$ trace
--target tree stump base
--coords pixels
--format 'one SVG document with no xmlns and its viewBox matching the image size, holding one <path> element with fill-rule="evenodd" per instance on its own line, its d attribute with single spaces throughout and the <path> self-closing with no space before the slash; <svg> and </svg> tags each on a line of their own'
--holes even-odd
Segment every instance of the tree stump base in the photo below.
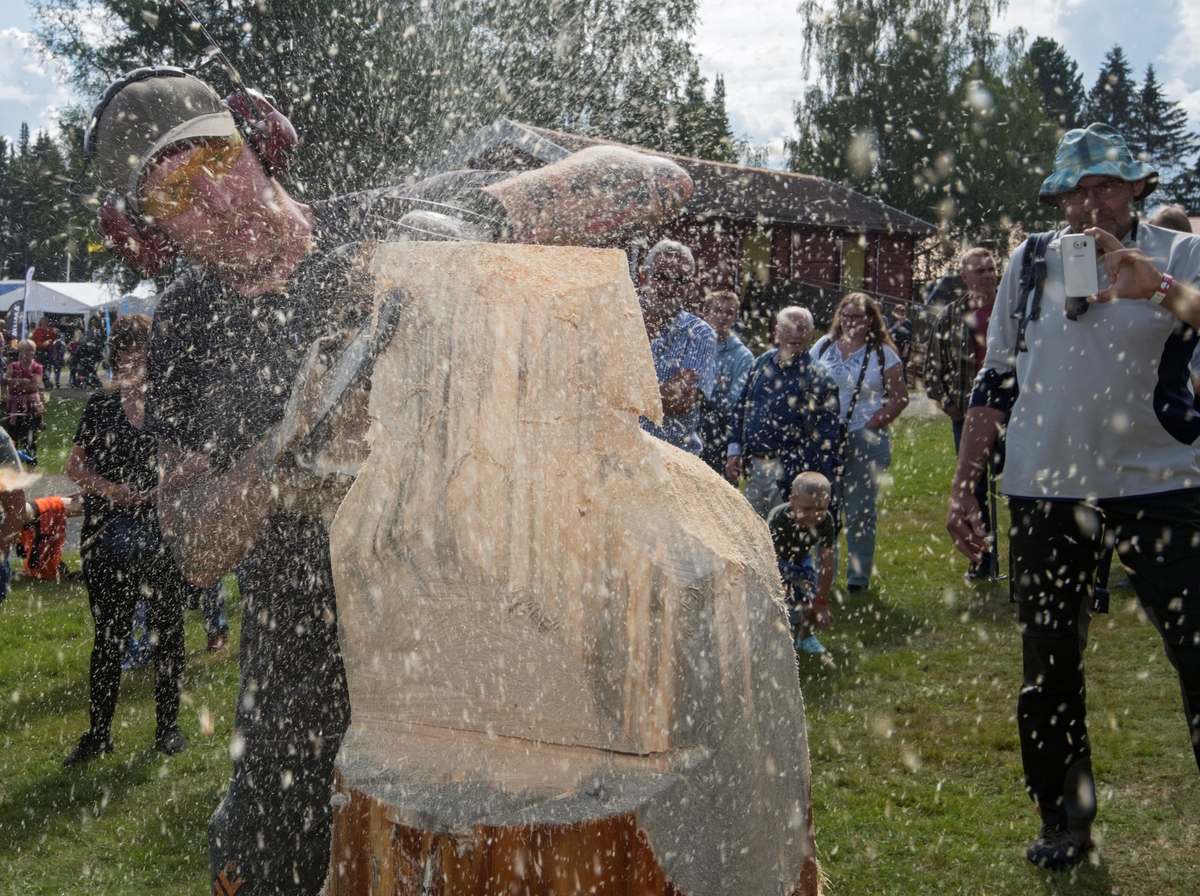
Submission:
<svg viewBox="0 0 1200 896">
<path fill-rule="evenodd" d="M 326 891 L 327 896 L 565 896 L 569 894 L 619 894 L 623 896 L 687 896 L 667 880 L 632 812 L 568 825 L 476 825 L 469 835 L 460 836 L 417 829 L 394 820 L 395 813 L 384 803 L 340 782 L 335 800 L 332 863 Z M 820 874 L 815 858 L 807 860 L 794 896 L 818 896 Z"/>
</svg>

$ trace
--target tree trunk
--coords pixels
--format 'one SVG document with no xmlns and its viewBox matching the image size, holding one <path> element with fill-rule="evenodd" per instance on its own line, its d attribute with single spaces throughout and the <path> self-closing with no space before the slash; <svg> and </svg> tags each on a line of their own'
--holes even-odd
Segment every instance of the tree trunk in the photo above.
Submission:
<svg viewBox="0 0 1200 896">
<path fill-rule="evenodd" d="M 662 414 L 652 360 L 624 255 L 618 251 L 444 243 L 405 243 L 380 246 L 371 264 L 378 296 L 403 295 L 398 334 L 375 361 L 370 396 L 371 452 L 331 525 L 331 547 L 353 720 L 339 759 L 345 800 L 338 809 L 335 873 L 339 893 L 533 893 L 594 892 L 760 896 L 815 892 L 817 880 L 803 705 L 769 532 L 741 495 L 696 458 L 642 433 L 635 416 Z"/>
</svg>

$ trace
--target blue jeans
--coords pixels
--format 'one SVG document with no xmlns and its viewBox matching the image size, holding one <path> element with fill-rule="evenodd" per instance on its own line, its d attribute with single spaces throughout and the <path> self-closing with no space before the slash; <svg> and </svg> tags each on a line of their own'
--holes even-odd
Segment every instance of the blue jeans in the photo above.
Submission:
<svg viewBox="0 0 1200 896">
<path fill-rule="evenodd" d="M 848 558 L 846 579 L 848 586 L 867 587 L 871 576 L 876 543 L 876 500 L 880 481 L 890 465 L 891 458 L 890 439 L 886 428 L 878 430 L 864 429 L 850 432 L 847 436 L 845 466 L 841 481 L 843 516 Z M 835 547 L 835 569 L 838 563 L 837 552 Z"/>
<path fill-rule="evenodd" d="M 772 508 L 783 501 L 776 482 L 783 475 L 782 462 L 772 458 L 751 457 L 744 460 L 744 471 L 746 478 L 745 496 L 757 514 L 765 520 Z"/>
</svg>

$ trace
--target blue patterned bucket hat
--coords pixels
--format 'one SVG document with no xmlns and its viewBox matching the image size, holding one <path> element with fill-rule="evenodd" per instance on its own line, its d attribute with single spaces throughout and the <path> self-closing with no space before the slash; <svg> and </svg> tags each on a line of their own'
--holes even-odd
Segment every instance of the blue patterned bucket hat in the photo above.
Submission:
<svg viewBox="0 0 1200 896">
<path fill-rule="evenodd" d="M 1111 125 L 1094 123 L 1083 129 L 1072 129 L 1061 138 L 1057 148 L 1053 173 L 1042 183 L 1039 198 L 1043 203 L 1057 207 L 1056 195 L 1075 189 L 1084 176 L 1107 175 L 1131 182 L 1146 178 L 1146 187 L 1139 198 L 1145 198 L 1158 186 L 1158 173 L 1154 168 L 1134 157 L 1121 135 Z"/>
</svg>

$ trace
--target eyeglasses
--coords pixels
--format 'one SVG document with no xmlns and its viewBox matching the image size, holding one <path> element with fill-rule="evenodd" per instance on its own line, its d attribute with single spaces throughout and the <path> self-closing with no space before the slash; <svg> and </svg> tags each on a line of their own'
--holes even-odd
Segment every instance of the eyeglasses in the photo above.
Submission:
<svg viewBox="0 0 1200 896">
<path fill-rule="evenodd" d="M 678 284 L 683 284 L 691 281 L 691 277 L 679 276 L 673 276 L 663 273 L 657 273 L 653 275 L 655 280 L 659 281 L 660 283 L 671 282 Z"/>
<path fill-rule="evenodd" d="M 867 320 L 867 314 L 859 312 L 849 312 L 844 309 L 839 312 L 839 316 L 842 320 L 849 321 L 854 321 Z"/>
<path fill-rule="evenodd" d="M 1119 179 L 1112 179 L 1089 188 L 1079 187 L 1072 190 L 1057 194 L 1057 198 L 1063 203 L 1071 205 L 1082 205 L 1090 195 L 1101 201 L 1106 201 L 1119 196 L 1127 185 L 1127 182 Z"/>
<path fill-rule="evenodd" d="M 214 138 L 199 142 L 191 152 L 186 161 L 147 191 L 141 201 L 142 210 L 147 216 L 159 221 L 169 220 L 182 214 L 192 207 L 196 199 L 191 180 L 197 174 L 216 181 L 230 171 L 240 156 L 244 143 L 241 133 L 236 132 L 226 138 Z"/>
</svg>

